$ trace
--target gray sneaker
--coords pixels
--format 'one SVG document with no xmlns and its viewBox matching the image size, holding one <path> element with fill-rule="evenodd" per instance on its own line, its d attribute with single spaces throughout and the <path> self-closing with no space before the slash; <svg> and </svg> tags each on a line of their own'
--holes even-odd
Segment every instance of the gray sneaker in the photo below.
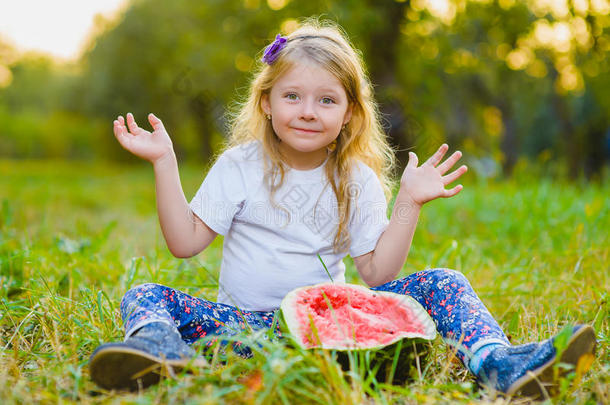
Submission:
<svg viewBox="0 0 610 405">
<path fill-rule="evenodd" d="M 93 381 L 102 388 L 120 390 L 128 389 L 134 391 L 158 383 L 161 377 L 171 377 L 188 365 L 195 367 L 203 367 L 208 364 L 202 357 L 196 357 L 196 352 L 182 340 L 181 336 L 175 327 L 162 323 L 157 322 L 144 326 L 123 342 L 103 344 L 92 353 L 89 363 L 90 374 Z"/>
<path fill-rule="evenodd" d="M 559 359 L 555 346 L 555 337 L 539 343 L 532 343 L 524 345 L 500 347 L 494 350 L 483 362 L 478 377 L 479 382 L 483 385 L 505 394 L 529 397 L 539 399 L 555 394 L 557 390 L 558 378 L 571 371 L 560 367 L 555 374 L 554 367 L 558 362 L 569 365 L 574 369 L 581 363 L 579 368 L 583 373 L 590 367 L 595 351 L 596 341 L 594 329 L 588 325 L 576 325 L 572 330 L 566 345 Z"/>
</svg>

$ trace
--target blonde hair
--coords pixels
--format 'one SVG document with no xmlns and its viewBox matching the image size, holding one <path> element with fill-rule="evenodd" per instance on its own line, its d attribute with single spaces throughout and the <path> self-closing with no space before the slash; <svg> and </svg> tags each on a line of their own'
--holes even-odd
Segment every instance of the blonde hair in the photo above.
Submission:
<svg viewBox="0 0 610 405">
<path fill-rule="evenodd" d="M 333 243 L 334 252 L 346 251 L 350 243 L 350 236 L 347 228 L 353 203 L 350 187 L 351 172 L 357 160 L 362 161 L 375 172 L 380 181 L 387 199 L 391 196 L 391 172 L 395 162 L 394 152 L 388 143 L 380 122 L 378 107 L 373 97 L 371 84 L 366 74 L 360 54 L 356 52 L 340 28 L 334 23 L 308 19 L 303 22 L 298 29 L 287 36 L 287 43 L 271 66 L 260 62 L 251 84 L 247 100 L 239 106 L 231 121 L 231 134 L 227 147 L 234 147 L 254 140 L 261 141 L 265 157 L 265 182 L 269 188 L 272 204 L 274 194 L 283 184 L 286 169 L 279 150 L 280 142 L 262 108 L 261 99 L 264 94 L 268 94 L 279 77 L 297 64 L 304 60 L 315 63 L 333 74 L 343 85 L 352 109 L 352 116 L 348 124 L 340 131 L 334 150 L 330 151 L 326 166 L 326 176 L 337 200 L 338 214 L 338 226 Z"/>
</svg>

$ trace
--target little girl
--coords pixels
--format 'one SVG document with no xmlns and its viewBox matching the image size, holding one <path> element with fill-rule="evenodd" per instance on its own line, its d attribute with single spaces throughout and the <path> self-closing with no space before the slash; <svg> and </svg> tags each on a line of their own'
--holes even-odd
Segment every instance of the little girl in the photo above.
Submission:
<svg viewBox="0 0 610 405">
<path fill-rule="evenodd" d="M 125 329 L 126 341 L 102 345 L 91 355 L 90 368 L 92 379 L 107 389 L 136 388 L 159 381 L 153 366 L 161 363 L 177 366 L 199 361 L 189 344 L 204 336 L 232 335 L 247 329 L 271 328 L 282 298 L 295 288 L 327 281 L 345 282 L 343 258 L 349 253 L 363 281 L 374 289 L 410 295 L 428 310 L 445 342 L 454 348 L 459 358 L 481 383 L 502 393 L 540 396 L 554 384 L 552 366 L 559 361 L 575 365 L 581 356 L 595 351 L 595 333 L 590 326 L 574 326 L 566 348 L 558 357 L 553 339 L 514 347 L 461 273 L 447 269 L 429 269 L 395 280 L 406 261 L 422 205 L 431 200 L 456 196 L 463 186 L 444 189 L 468 170 L 464 165 L 450 172 L 462 154 L 458 151 L 442 161 L 449 147 L 444 144 L 422 165 L 413 151 L 402 175 L 391 218 L 386 215 L 394 157 L 380 124 L 379 115 L 361 59 L 337 26 L 306 23 L 287 37 L 278 36 L 265 50 L 260 69 L 252 82 L 249 97 L 234 119 L 229 146 L 217 159 L 194 198 L 188 204 L 181 187 L 173 144 L 161 121 L 151 113 L 148 117 L 154 132 L 139 128 L 131 113 L 114 121 L 114 135 L 125 149 L 153 163 L 160 225 L 171 254 L 181 258 L 192 257 L 205 249 L 219 233 L 225 237 L 217 303 L 198 298 L 163 285 L 143 284 L 128 291 L 120 302 Z"/>
</svg>

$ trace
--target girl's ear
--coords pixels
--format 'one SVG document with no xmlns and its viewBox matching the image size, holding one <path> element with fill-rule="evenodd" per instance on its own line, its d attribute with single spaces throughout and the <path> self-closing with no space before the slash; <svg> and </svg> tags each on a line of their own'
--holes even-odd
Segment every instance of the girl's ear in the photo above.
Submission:
<svg viewBox="0 0 610 405">
<path fill-rule="evenodd" d="M 347 124 L 350 120 L 352 116 L 353 105 L 350 103 L 346 111 L 343 122 L 343 125 Z"/>
<path fill-rule="evenodd" d="M 269 99 L 269 95 L 266 93 L 264 93 L 261 97 L 261 106 L 265 114 L 271 114 L 271 108 Z"/>
</svg>

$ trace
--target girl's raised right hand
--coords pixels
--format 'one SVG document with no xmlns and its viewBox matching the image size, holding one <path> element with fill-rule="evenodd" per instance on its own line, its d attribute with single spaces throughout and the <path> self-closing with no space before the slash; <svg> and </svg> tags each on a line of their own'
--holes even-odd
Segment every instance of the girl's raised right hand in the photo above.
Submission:
<svg viewBox="0 0 610 405">
<path fill-rule="evenodd" d="M 173 145 L 171 140 L 161 121 L 151 113 L 147 116 L 154 130 L 152 133 L 148 131 L 138 127 L 132 114 L 128 112 L 127 117 L 127 128 L 125 122 L 121 115 L 114 122 L 114 134 L 122 147 L 139 157 L 149 161 L 153 164 L 169 154 L 173 153 Z"/>
</svg>

